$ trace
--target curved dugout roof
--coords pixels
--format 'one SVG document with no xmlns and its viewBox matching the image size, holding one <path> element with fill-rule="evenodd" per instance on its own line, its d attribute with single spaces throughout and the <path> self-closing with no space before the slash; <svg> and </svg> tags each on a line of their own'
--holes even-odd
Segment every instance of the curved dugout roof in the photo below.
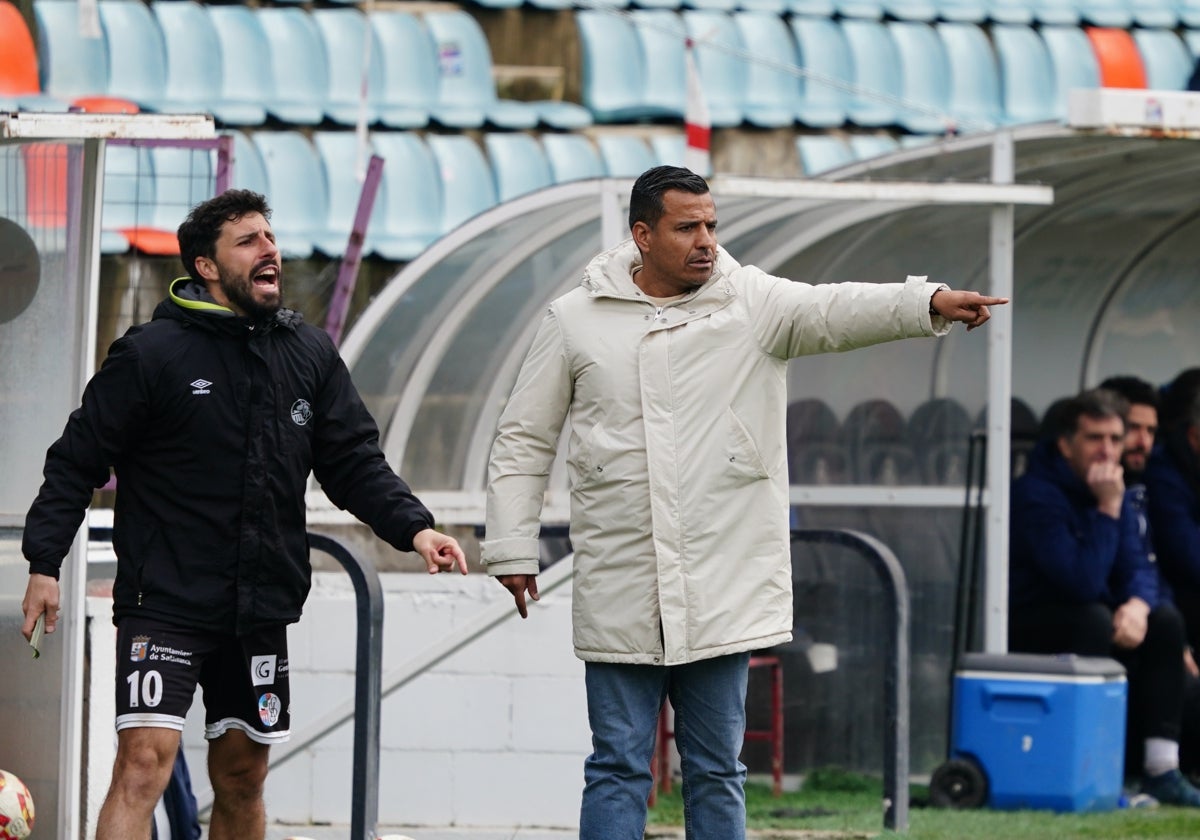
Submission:
<svg viewBox="0 0 1200 840">
<path fill-rule="evenodd" d="M 1200 161 L 1194 141 L 1090 134 L 1044 124 L 1015 131 L 1015 182 L 1053 187 L 1054 204 L 1015 207 L 1012 392 L 1040 412 L 1056 398 L 1113 373 L 1134 372 L 1159 383 L 1200 359 L 1200 285 L 1194 280 L 1200 243 L 1200 206 L 1194 201 Z M 497 420 L 546 303 L 574 286 L 591 255 L 626 236 L 624 217 L 630 181 L 606 180 L 563 185 L 509 202 L 467 222 L 402 270 L 363 314 L 344 343 L 343 355 L 380 426 L 384 447 L 390 460 L 423 496 L 483 497 L 487 454 Z M 837 201 L 728 195 L 714 178 L 721 242 L 737 259 L 781 276 L 813 283 L 852 280 L 898 281 L 908 274 L 925 274 L 959 288 L 989 289 L 990 205 L 925 204 L 917 200 Z M 951 395 L 974 413 L 987 401 L 987 340 L 959 329 L 940 342 L 907 341 L 845 354 L 795 360 L 789 373 L 792 396 L 820 396 L 843 418 L 853 405 L 872 396 L 890 400 L 907 415 L 919 402 Z M 825 179 L 977 183 L 990 180 L 994 135 L 974 135 L 901 152 L 827 173 Z M 565 487 L 561 464 L 550 487 Z"/>
</svg>

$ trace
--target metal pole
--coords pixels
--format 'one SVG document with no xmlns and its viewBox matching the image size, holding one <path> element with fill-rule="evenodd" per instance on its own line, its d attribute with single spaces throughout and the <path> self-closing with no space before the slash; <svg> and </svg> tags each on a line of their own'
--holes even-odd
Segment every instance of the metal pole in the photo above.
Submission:
<svg viewBox="0 0 1200 840">
<path fill-rule="evenodd" d="M 335 345 L 340 343 L 352 294 L 355 286 L 367 229 L 381 178 L 384 159 L 377 155 L 372 154 L 369 161 L 346 251 L 339 266 L 336 284 L 330 303 L 325 326 Z"/>
<path fill-rule="evenodd" d="M 860 532 L 842 529 L 803 529 L 792 531 L 792 541 L 839 545 L 856 551 L 870 562 L 885 590 L 887 605 L 886 623 L 891 629 L 887 639 L 884 686 L 885 722 L 884 775 L 884 828 L 905 833 L 908 827 L 909 795 L 910 686 L 909 673 L 910 651 L 910 612 L 907 585 L 903 568 L 891 549 L 874 537 Z"/>
</svg>

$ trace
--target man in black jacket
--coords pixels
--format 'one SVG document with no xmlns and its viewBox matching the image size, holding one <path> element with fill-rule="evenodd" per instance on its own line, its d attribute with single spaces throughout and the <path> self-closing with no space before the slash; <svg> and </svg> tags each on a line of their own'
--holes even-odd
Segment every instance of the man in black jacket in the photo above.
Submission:
<svg viewBox="0 0 1200 840">
<path fill-rule="evenodd" d="M 111 785 L 98 819 L 97 840 L 147 839 L 153 807 L 167 784 L 195 687 L 203 686 L 214 801 L 209 836 L 213 840 L 265 836 L 264 790 L 269 745 L 288 739 L 289 697 L 286 626 L 299 619 L 311 577 L 305 522 L 305 488 L 311 471 L 333 503 L 351 512 L 398 550 L 419 552 L 431 573 L 456 567 L 465 574 L 466 560 L 456 540 L 433 529 L 433 517 L 388 465 L 378 444 L 378 432 L 330 338 L 281 305 L 281 262 L 263 196 L 233 189 L 194 208 L 178 231 L 182 260 L 190 276 L 175 281 L 149 323 L 133 327 L 116 342 L 47 456 L 42 487 L 27 516 L 22 549 L 30 565 L 23 632 L 29 638 L 40 615 L 52 633 L 59 609 L 58 573 L 96 488 L 107 482 L 111 466 L 118 481 L 113 540 L 119 563 L 113 593 L 118 639 L 117 710 L 118 749 Z"/>
</svg>

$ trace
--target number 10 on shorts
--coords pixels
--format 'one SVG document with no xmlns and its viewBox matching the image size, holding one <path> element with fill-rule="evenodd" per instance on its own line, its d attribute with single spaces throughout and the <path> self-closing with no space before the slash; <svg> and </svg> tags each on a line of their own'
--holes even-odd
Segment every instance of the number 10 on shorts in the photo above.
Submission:
<svg viewBox="0 0 1200 840">
<path fill-rule="evenodd" d="M 151 708 L 158 706 L 162 699 L 163 691 L 162 677 L 157 670 L 148 670 L 143 675 L 136 671 L 130 674 L 126 680 L 129 687 L 129 705 L 131 709 L 144 705 Z"/>
</svg>

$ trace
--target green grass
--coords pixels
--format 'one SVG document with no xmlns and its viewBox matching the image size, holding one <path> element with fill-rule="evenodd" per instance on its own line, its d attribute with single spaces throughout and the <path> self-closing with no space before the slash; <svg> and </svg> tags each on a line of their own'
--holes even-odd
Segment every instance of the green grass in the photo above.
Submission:
<svg viewBox="0 0 1200 840">
<path fill-rule="evenodd" d="M 747 784 L 747 827 L 760 830 L 780 829 L 846 833 L 847 837 L 906 837 L 918 840 L 1053 840 L 1083 838 L 1090 840 L 1181 840 L 1200 837 L 1200 810 L 1165 807 L 1086 814 L 1060 814 L 1038 811 L 941 810 L 922 806 L 928 795 L 927 787 L 912 786 L 908 830 L 906 836 L 882 830 L 882 789 L 880 781 L 832 769 L 810 773 L 801 790 L 774 797 L 768 785 Z M 656 805 L 650 812 L 650 826 L 682 826 L 683 813 L 678 784 L 669 795 L 659 795 Z"/>
</svg>

